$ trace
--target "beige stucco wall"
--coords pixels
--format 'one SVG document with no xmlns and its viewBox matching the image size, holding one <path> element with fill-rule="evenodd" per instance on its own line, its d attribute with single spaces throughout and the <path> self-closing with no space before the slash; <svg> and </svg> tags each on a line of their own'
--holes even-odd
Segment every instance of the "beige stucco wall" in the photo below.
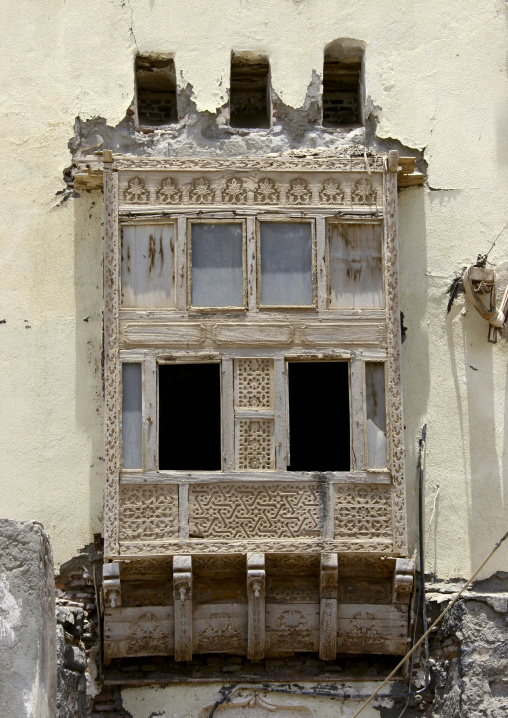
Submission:
<svg viewBox="0 0 508 718">
<path fill-rule="evenodd" d="M 415 488 L 417 441 L 422 422 L 428 421 L 426 522 L 430 522 L 435 494 L 439 487 L 426 564 L 442 578 L 468 576 L 507 528 L 506 410 L 508 344 L 505 339 L 494 346 L 486 342 L 487 326 L 460 295 L 447 318 L 445 292 L 453 275 L 488 247 L 506 222 L 508 123 L 506 61 L 508 5 L 504 0 L 486 0 L 480 9 L 474 0 L 420 0 L 333 2 L 326 0 L 195 0 L 190 4 L 167 0 L 48 0 L 37 2 L 6 0 L 3 4 L 0 80 L 1 284 L 1 448 L 2 514 L 11 518 L 40 520 L 50 534 L 57 563 L 70 559 L 101 530 L 103 467 L 101 352 L 101 312 L 102 196 L 95 192 L 59 205 L 63 169 L 72 162 L 68 146 L 76 118 L 104 117 L 111 127 L 122 121 L 133 96 L 133 59 L 136 51 L 174 53 L 180 86 L 191 85 L 197 110 L 213 112 L 227 101 L 230 49 L 263 49 L 271 59 L 273 89 L 288 106 L 301 107 L 314 71 L 321 73 L 323 47 L 334 38 L 347 37 L 365 41 L 366 90 L 379 120 L 377 135 L 425 151 L 430 188 L 405 190 L 400 196 L 401 293 L 408 338 L 402 346 L 410 523 L 414 540 L 416 520 Z M 508 279 L 507 229 L 489 256 L 498 268 L 501 293 Z M 508 566 L 508 546 L 484 569 L 484 576 Z"/>
</svg>

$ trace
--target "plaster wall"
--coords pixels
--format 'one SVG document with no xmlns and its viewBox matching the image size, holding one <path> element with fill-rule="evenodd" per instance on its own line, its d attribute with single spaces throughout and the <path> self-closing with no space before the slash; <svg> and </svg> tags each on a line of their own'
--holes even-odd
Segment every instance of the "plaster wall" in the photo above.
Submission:
<svg viewBox="0 0 508 718">
<path fill-rule="evenodd" d="M 237 154 L 341 143 L 340 136 L 311 127 L 296 138 L 278 129 L 238 136 L 202 136 L 192 128 L 227 102 L 231 49 L 261 50 L 270 57 L 273 91 L 286 107 L 300 109 L 309 104 L 308 86 L 319 86 L 324 46 L 338 37 L 364 41 L 367 132 L 359 131 L 350 138 L 378 148 L 396 147 L 428 162 L 428 187 L 405 190 L 399 195 L 401 302 L 407 334 L 403 349 L 409 525 L 415 539 L 417 442 L 423 420 L 428 422 L 426 517 L 430 536 L 426 567 L 442 579 L 470 575 L 505 530 L 508 493 L 506 437 L 508 343 L 487 344 L 487 325 L 459 295 L 448 317 L 446 291 L 453 276 L 489 247 L 506 222 L 508 123 L 506 61 L 508 5 L 504 0 L 486 0 L 480 11 L 474 0 L 421 0 L 330 2 L 326 0 L 194 0 L 193 4 L 158 0 L 47 0 L 43 3 L 7 0 L 3 4 L 0 81 L 1 278 L 1 438 L 3 515 L 42 522 L 50 535 L 57 564 L 69 560 L 101 530 L 103 474 L 101 347 L 102 314 L 102 196 L 96 191 L 62 203 L 62 171 L 72 163 L 68 143 L 74 137 L 76 117 L 83 123 L 101 117 L 100 127 L 75 141 L 82 152 L 129 141 L 148 153 Z M 173 145 L 163 136 L 133 138 L 124 120 L 134 92 L 134 58 L 137 51 L 174 53 L 178 85 L 191 96 L 185 130 L 171 134 Z M 496 264 L 501 293 L 508 280 L 507 229 L 488 257 Z M 483 573 L 487 576 L 507 565 L 508 548 L 501 549 Z"/>
</svg>

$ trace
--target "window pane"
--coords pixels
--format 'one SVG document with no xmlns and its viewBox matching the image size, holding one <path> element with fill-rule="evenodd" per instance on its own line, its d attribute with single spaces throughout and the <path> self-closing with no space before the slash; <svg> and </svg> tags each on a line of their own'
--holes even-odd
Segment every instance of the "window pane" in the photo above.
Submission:
<svg viewBox="0 0 508 718">
<path fill-rule="evenodd" d="M 386 423 L 385 390 L 384 364 L 367 362 L 365 366 L 366 388 L 367 430 L 368 456 L 368 467 L 372 469 L 381 469 L 386 468 L 387 459 L 386 448 Z"/>
<path fill-rule="evenodd" d="M 347 362 L 289 362 L 288 368 L 289 419 L 290 439 L 290 471 L 342 471 L 350 469 L 350 424 L 349 393 L 349 370 Z"/>
<path fill-rule="evenodd" d="M 243 307 L 243 267 L 242 258 L 243 250 L 242 225 L 238 223 L 232 224 L 213 224 L 197 223 L 192 225 L 192 295 L 191 304 L 195 307 Z"/>
<path fill-rule="evenodd" d="M 261 222 L 260 226 L 261 264 L 261 304 L 267 306 L 311 306 L 313 302 L 312 279 L 312 232 L 310 223 Z"/>
<path fill-rule="evenodd" d="M 174 223 L 167 224 L 128 226 L 123 227 L 122 238 L 121 276 L 122 288 L 122 306 L 126 307 L 153 308 L 171 308 L 175 306 L 174 249 Z"/>
<path fill-rule="evenodd" d="M 122 433 L 123 455 L 123 468 L 128 469 L 142 469 L 142 379 L 140 363 L 123 363 L 122 368 L 122 385 L 123 389 L 122 408 Z"/>
<path fill-rule="evenodd" d="M 220 363 L 190 364 L 159 365 L 159 470 L 221 470 L 221 406 Z"/>
<path fill-rule="evenodd" d="M 330 308 L 382 308 L 384 304 L 382 252 L 382 228 L 380 224 L 338 224 L 334 223 L 329 225 L 329 258 Z"/>
</svg>

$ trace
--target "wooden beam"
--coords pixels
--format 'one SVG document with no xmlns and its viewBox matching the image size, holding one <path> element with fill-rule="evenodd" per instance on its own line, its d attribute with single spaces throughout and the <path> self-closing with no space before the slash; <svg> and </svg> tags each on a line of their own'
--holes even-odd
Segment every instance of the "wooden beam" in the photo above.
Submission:
<svg viewBox="0 0 508 718">
<path fill-rule="evenodd" d="M 103 605 L 112 608 L 120 607 L 122 605 L 121 594 L 120 574 L 119 569 L 119 562 L 115 562 L 105 563 L 103 567 Z"/>
</svg>

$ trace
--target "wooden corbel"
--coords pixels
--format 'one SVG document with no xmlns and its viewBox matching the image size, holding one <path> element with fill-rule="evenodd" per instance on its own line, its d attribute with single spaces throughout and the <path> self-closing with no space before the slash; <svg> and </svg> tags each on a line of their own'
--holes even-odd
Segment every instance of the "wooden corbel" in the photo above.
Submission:
<svg viewBox="0 0 508 718">
<path fill-rule="evenodd" d="M 175 661 L 188 661 L 192 660 L 192 557 L 188 555 L 186 556 L 173 556 L 173 588 L 174 604 L 175 638 Z"/>
<path fill-rule="evenodd" d="M 247 585 L 248 607 L 248 640 L 247 657 L 251 660 L 260 660 L 264 658 L 265 648 L 265 584 L 266 580 L 265 563 L 265 558 L 264 554 L 258 553 L 249 553 L 247 556 Z"/>
<path fill-rule="evenodd" d="M 119 562 L 112 562 L 103 564 L 103 589 L 102 587 L 103 603 L 104 607 L 112 608 L 121 607 L 122 603 L 121 596 L 121 588 L 120 577 Z"/>
<path fill-rule="evenodd" d="M 338 556 L 334 553 L 322 553 L 320 565 L 320 629 L 319 656 L 321 660 L 333 660 L 336 658 L 337 646 L 337 596 L 338 574 Z"/>
<path fill-rule="evenodd" d="M 412 592 L 414 579 L 414 561 L 410 559 L 397 558 L 393 577 L 392 592 L 392 602 L 395 604 L 409 604 Z"/>
</svg>

